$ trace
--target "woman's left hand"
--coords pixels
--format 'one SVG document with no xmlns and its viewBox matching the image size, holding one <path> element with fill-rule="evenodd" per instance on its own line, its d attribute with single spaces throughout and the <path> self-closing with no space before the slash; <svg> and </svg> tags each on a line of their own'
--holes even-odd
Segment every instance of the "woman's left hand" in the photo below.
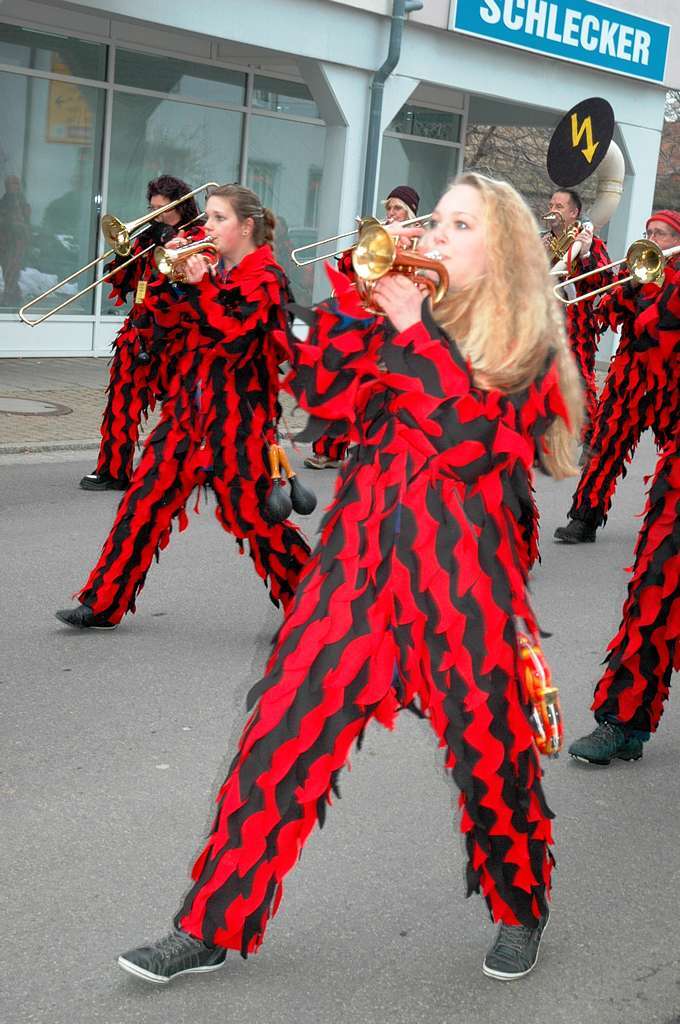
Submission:
<svg viewBox="0 0 680 1024">
<path fill-rule="evenodd" d="M 377 282 L 372 294 L 375 304 L 382 310 L 398 332 L 402 332 L 421 320 L 421 309 L 424 296 L 423 291 L 410 279 L 402 274 L 387 274 Z"/>
</svg>

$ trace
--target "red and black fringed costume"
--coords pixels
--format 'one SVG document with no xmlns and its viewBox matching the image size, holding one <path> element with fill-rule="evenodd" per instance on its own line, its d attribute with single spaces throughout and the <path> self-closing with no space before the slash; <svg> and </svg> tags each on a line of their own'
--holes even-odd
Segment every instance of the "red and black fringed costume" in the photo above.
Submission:
<svg viewBox="0 0 680 1024">
<path fill-rule="evenodd" d="M 523 518 L 532 515 L 529 475 L 542 434 L 556 415 L 566 415 L 553 363 L 526 390 L 511 396 L 477 388 L 456 346 L 425 311 L 424 320 L 398 335 L 345 296 L 316 308 L 307 342 L 293 344 L 290 389 L 314 418 L 343 424 L 353 443 L 322 526 L 321 535 L 280 631 L 264 677 L 250 693 L 251 714 L 220 795 L 212 832 L 193 869 L 194 883 L 177 918 L 178 927 L 208 943 L 249 953 L 256 950 L 281 898 L 283 876 L 294 866 L 313 827 L 322 824 L 342 768 L 372 719 L 391 729 L 400 708 L 411 707 L 429 719 L 460 792 L 461 826 L 467 843 L 467 893 L 482 891 L 495 920 L 534 927 L 546 906 L 551 874 L 551 813 L 542 793 L 540 767 L 518 669 L 517 624 L 520 619 L 535 636 L 536 626 L 526 593 L 528 555 L 523 535 Z"/>
<path fill-rule="evenodd" d="M 672 671 L 680 669 L 680 428 L 676 421 L 675 436 L 659 457 L 649 493 L 642 527 L 637 542 L 634 565 L 619 631 L 609 646 L 606 671 L 596 687 L 592 708 L 598 721 L 610 721 L 645 740 L 656 730 L 669 692 Z"/>
<path fill-rule="evenodd" d="M 606 296 L 597 311 L 601 324 L 621 330 L 619 347 L 613 357 L 599 402 L 590 444 L 592 455 L 583 471 L 568 516 L 595 528 L 606 521 L 618 480 L 622 477 L 643 432 L 651 427 L 658 447 L 662 448 L 667 444 L 680 417 L 680 259 L 666 266 L 664 286 L 649 284 L 639 288 L 623 285 Z"/>
<path fill-rule="evenodd" d="M 569 344 L 577 365 L 584 389 L 585 407 L 584 437 L 589 438 L 595 420 L 597 401 L 597 390 L 595 374 L 595 363 L 602 328 L 595 313 L 592 300 L 566 306 L 566 328 Z M 610 262 L 605 243 L 596 235 L 592 240 L 590 252 L 583 257 L 576 259 L 569 267 L 569 275 L 566 279 L 603 267 Z M 594 275 L 587 280 L 575 283 L 573 287 L 579 296 L 605 285 L 610 280 L 609 271 Z"/>
<path fill-rule="evenodd" d="M 275 337 L 288 325 L 284 305 L 290 297 L 286 279 L 267 244 L 248 255 L 224 277 L 205 278 L 198 286 L 172 286 L 161 276 L 150 283 L 146 302 L 171 351 L 166 355 L 175 368 L 162 409 L 160 422 L 145 441 L 142 456 L 95 568 L 77 598 L 109 622 L 118 622 L 126 612 L 132 610 L 153 558 L 168 544 L 174 518 L 182 531 L 187 525 L 186 503 L 195 487 L 209 484 L 217 499 L 216 517 L 227 532 L 234 535 L 242 551 L 246 543 L 257 573 L 267 582 L 273 602 L 288 606 L 310 549 L 298 528 L 288 521 L 273 525 L 264 518 L 265 499 L 272 484 L 267 467 L 267 446 L 275 440 L 280 408 L 278 402 L 278 367 L 286 354 Z"/>
<path fill-rule="evenodd" d="M 150 312 L 142 295 L 144 288 L 156 273 L 152 247 L 146 255 L 140 256 L 109 279 L 112 289 L 109 297 L 118 306 L 124 305 L 130 295 L 135 294 L 134 303 L 113 343 L 106 403 L 101 426 L 101 441 L 95 473 L 99 477 L 112 479 L 124 487 L 131 479 L 134 455 L 139 436 L 140 423 L 154 407 L 160 390 L 161 366 L 164 356 L 164 346 L 158 343 L 150 351 L 144 338 L 150 324 Z M 168 225 L 154 225 L 135 238 L 129 256 L 117 258 L 105 267 L 108 272 L 120 263 L 124 263 L 162 239 L 169 240 L 177 231 Z M 190 241 L 204 236 L 203 228 L 196 226 L 185 229 L 183 233 Z"/>
</svg>

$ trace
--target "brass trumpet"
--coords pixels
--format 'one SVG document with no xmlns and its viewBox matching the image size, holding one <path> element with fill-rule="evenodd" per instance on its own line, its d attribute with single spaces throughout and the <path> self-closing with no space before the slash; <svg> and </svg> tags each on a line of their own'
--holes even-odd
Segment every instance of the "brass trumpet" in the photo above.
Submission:
<svg viewBox="0 0 680 1024">
<path fill-rule="evenodd" d="M 435 306 L 443 297 L 449 288 L 449 276 L 439 254 L 435 252 L 424 254 L 404 249 L 397 244 L 397 240 L 375 218 L 368 218 L 360 223 L 359 240 L 352 252 L 352 264 L 357 277 L 356 285 L 367 311 L 378 314 L 383 312 L 372 305 L 372 295 L 375 285 L 382 277 L 391 272 L 403 274 L 426 287 Z M 423 271 L 433 271 L 438 277 L 437 283 L 425 275 Z"/>
<path fill-rule="evenodd" d="M 101 224 L 102 232 L 106 240 L 111 247 L 103 253 L 21 307 L 17 313 L 21 321 L 31 327 L 37 326 L 135 261 L 148 253 L 155 247 L 153 243 L 125 262 L 118 265 L 34 321 L 25 316 L 26 311 L 76 278 L 97 265 L 106 261 L 113 255 L 128 256 L 134 239 L 133 233 L 162 214 L 179 205 L 203 190 L 219 186 L 218 182 L 207 182 L 178 199 L 133 221 L 124 223 L 112 215 L 107 214 L 102 217 Z M 181 226 L 186 227 L 198 217 Z"/>
<path fill-rule="evenodd" d="M 297 248 L 292 250 L 291 257 L 298 267 L 303 267 L 314 263 L 339 257 L 350 250 L 353 246 L 346 246 L 329 253 L 302 260 L 298 259 L 298 254 L 314 249 L 333 241 L 343 238 L 347 238 L 360 233 L 364 224 L 369 221 L 380 224 L 375 218 L 357 218 L 359 222 L 357 227 L 351 231 L 332 236 Z M 430 220 L 432 213 L 414 218 L 399 223 L 400 227 L 410 226 Z"/>
<path fill-rule="evenodd" d="M 153 254 L 154 261 L 159 271 L 174 282 L 182 282 L 184 275 L 184 263 L 190 256 L 205 253 L 216 258 L 210 261 L 212 267 L 217 263 L 218 251 L 214 243 L 214 238 L 210 236 L 205 239 L 176 248 L 172 248 L 159 245 L 155 247 Z"/>
<path fill-rule="evenodd" d="M 639 285 L 654 283 L 660 286 L 663 282 L 665 266 L 670 258 L 680 253 L 680 245 L 663 250 L 654 242 L 648 239 L 640 239 L 630 244 L 625 257 L 562 282 L 554 287 L 553 291 L 557 299 L 567 306 L 591 299 L 627 282 L 633 281 Z M 625 263 L 631 272 L 625 277 L 617 279 L 606 285 L 570 299 L 564 297 L 562 291 L 567 287 Z"/>
</svg>

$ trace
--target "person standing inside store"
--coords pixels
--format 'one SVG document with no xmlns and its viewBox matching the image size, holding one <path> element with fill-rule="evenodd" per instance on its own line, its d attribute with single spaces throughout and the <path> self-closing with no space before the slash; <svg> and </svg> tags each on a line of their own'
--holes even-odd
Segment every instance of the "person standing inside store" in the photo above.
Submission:
<svg viewBox="0 0 680 1024">
<path fill-rule="evenodd" d="M 296 863 L 315 825 L 322 824 L 351 750 L 373 720 L 391 729 L 400 708 L 411 707 L 431 723 L 459 792 L 466 848 L 468 894 L 481 891 L 499 930 L 482 968 L 500 981 L 522 977 L 534 967 L 547 918 L 552 858 L 551 814 L 542 791 L 541 769 L 521 667 L 520 634 L 539 632 L 527 596 L 528 556 L 524 520 L 533 514 L 531 475 L 536 458 L 555 478 L 577 472 L 570 456 L 580 424 L 580 388 L 554 297 L 536 223 L 522 198 L 506 184 L 467 173 L 437 203 L 431 228 L 421 241 L 424 251 L 439 250 L 452 287 L 433 312 L 415 282 L 397 274 L 378 281 L 372 298 L 384 311 L 384 318 L 368 314 L 347 279 L 332 271 L 337 296 L 306 312 L 310 333 L 302 344 L 289 334 L 292 392 L 312 416 L 344 423 L 354 443 L 322 526 L 321 537 L 280 630 L 264 676 L 249 694 L 251 713 L 220 795 L 211 834 L 192 871 L 193 882 L 168 937 L 121 955 L 118 965 L 145 981 L 162 984 L 181 974 L 216 970 L 230 950 L 255 953 L 281 900 L 283 877 Z"/>
<path fill-rule="evenodd" d="M 3 282 L 2 306 L 17 307 L 21 305 L 22 297 L 19 281 L 20 275 L 25 263 L 26 254 L 31 240 L 31 209 L 24 196 L 20 177 L 10 175 L 5 178 L 5 193 L 0 199 L 0 266 L 2 270 Z"/>
<path fill-rule="evenodd" d="M 188 524 L 186 508 L 194 488 L 210 485 L 217 499 L 216 517 L 226 532 L 233 534 L 242 553 L 246 546 L 258 575 L 266 582 L 273 603 L 288 607 L 311 549 L 298 528 L 288 521 L 272 523 L 266 518 L 268 494 L 274 485 L 268 470 L 269 447 L 276 442 L 280 413 L 278 372 L 286 352 L 276 338 L 289 325 L 285 306 L 291 299 L 286 278 L 271 249 L 275 217 L 248 188 L 227 184 L 212 191 L 206 206 L 206 229 L 221 256 L 218 268 L 211 273 L 200 254 L 187 258 L 183 284 L 177 288 L 159 274 L 149 282 L 147 302 L 155 324 L 163 331 L 170 349 L 166 356 L 175 367 L 158 426 L 151 432 L 96 565 L 78 596 L 79 606 L 55 613 L 64 624 L 80 628 L 114 628 L 134 606 L 153 559 L 167 546 L 174 524 L 182 531 Z"/>
<path fill-rule="evenodd" d="M 150 325 L 150 313 L 145 301 L 149 282 L 156 271 L 152 249 L 142 257 L 138 255 L 148 246 L 164 244 L 175 237 L 180 227 L 200 216 L 194 197 L 160 215 L 134 239 L 128 256 L 117 256 L 104 269 L 115 272 L 109 280 L 111 287 L 110 297 L 119 306 L 124 305 L 130 295 L 134 296 L 132 307 L 112 344 L 113 354 L 110 365 L 106 404 L 100 429 L 101 441 L 95 470 L 81 479 L 80 487 L 87 491 L 125 490 L 130 483 L 141 422 L 153 408 L 168 379 L 169 369 L 165 364 L 167 346 L 159 339 L 149 352 L 142 337 Z M 149 212 L 161 208 L 189 193 L 191 189 L 187 183 L 173 176 L 165 174 L 147 183 L 147 201 Z M 188 241 L 202 237 L 203 228 L 193 223 L 182 232 Z M 119 271 L 115 268 L 136 256 L 135 260 Z"/>
<path fill-rule="evenodd" d="M 602 297 L 597 313 L 601 325 L 620 331 L 619 343 L 611 362 L 597 408 L 591 443 L 591 456 L 584 468 L 568 514 L 569 522 L 555 530 L 556 541 L 568 545 L 595 542 L 597 530 L 605 523 L 619 479 L 623 476 L 644 431 L 651 428 L 659 449 L 667 444 L 680 415 L 680 268 L 680 255 L 671 258 L 666 268 L 662 286 L 652 283 L 639 287 L 631 282 L 621 285 Z M 680 211 L 659 210 L 646 223 L 646 236 L 663 250 L 680 245 Z M 631 270 L 624 264 L 619 276 L 628 276 Z"/>
<path fill-rule="evenodd" d="M 313 454 L 304 460 L 304 466 L 316 470 L 327 469 L 337 469 L 342 463 L 347 453 L 348 441 L 343 436 L 336 437 L 329 431 L 315 440 L 312 445 Z M 385 208 L 386 223 L 402 223 L 417 216 L 420 198 L 418 193 L 408 185 L 399 185 L 393 189 L 382 203 Z M 353 272 L 350 250 L 338 260 L 338 269 L 352 280 Z"/>
</svg>

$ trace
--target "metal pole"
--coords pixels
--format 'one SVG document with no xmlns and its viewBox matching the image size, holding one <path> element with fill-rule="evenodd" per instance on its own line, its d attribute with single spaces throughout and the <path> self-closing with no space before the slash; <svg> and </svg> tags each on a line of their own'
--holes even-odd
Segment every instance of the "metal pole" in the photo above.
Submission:
<svg viewBox="0 0 680 1024">
<path fill-rule="evenodd" d="M 396 66 L 400 57 L 403 29 L 407 14 L 424 6 L 423 0 L 393 0 L 393 11 L 391 17 L 389 45 L 387 59 L 373 75 L 371 87 L 364 180 L 361 208 L 363 216 L 370 216 L 373 212 L 377 174 L 378 156 L 380 148 L 380 130 L 383 101 L 384 85 Z"/>
</svg>

